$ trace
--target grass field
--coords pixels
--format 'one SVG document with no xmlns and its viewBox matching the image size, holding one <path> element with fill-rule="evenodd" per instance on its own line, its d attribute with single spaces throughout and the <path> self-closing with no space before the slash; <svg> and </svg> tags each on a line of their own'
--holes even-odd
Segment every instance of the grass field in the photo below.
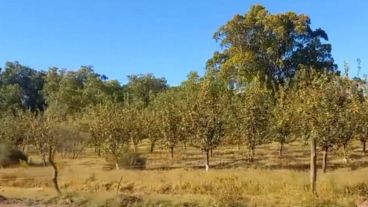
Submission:
<svg viewBox="0 0 368 207">
<path fill-rule="evenodd" d="M 355 206 L 356 200 L 368 194 L 368 159 L 362 154 L 359 142 L 352 144 L 349 155 L 351 159 L 349 163 L 345 163 L 339 150 L 331 151 L 329 165 L 327 173 L 318 172 L 317 190 L 318 197 L 309 193 L 309 146 L 301 143 L 294 143 L 287 146 L 282 158 L 278 157 L 277 143 L 262 145 L 257 148 L 255 161 L 250 164 L 246 158 L 246 147 L 241 147 L 239 151 L 236 146 L 216 149 L 211 160 L 212 167 L 209 172 L 204 172 L 202 155 L 198 149 L 190 148 L 184 150 L 180 145 L 176 150 L 174 160 L 170 160 L 167 150 L 163 148 L 157 148 L 153 154 L 148 153 L 148 146 L 142 145 L 139 150 L 147 160 L 146 168 L 142 170 L 127 169 L 117 170 L 111 170 L 109 165 L 104 158 L 99 158 L 92 153 L 88 152 L 76 160 L 56 158 L 60 171 L 59 181 L 63 193 L 62 197 L 57 198 L 51 184 L 52 168 L 48 167 L 23 165 L 15 168 L 0 169 L 0 194 L 6 197 L 28 199 L 51 204 L 67 202 L 66 206 L 117 206 L 116 194 L 130 196 L 139 200 L 134 206 Z M 34 163 L 42 161 L 35 155 L 31 156 Z M 322 156 L 318 156 L 320 165 Z"/>
</svg>

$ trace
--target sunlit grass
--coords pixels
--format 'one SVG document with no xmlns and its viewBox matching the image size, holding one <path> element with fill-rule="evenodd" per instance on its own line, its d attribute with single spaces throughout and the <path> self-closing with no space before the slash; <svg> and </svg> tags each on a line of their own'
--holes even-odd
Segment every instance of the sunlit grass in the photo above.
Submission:
<svg viewBox="0 0 368 207">
<path fill-rule="evenodd" d="M 78 160 L 62 159 L 57 159 L 60 170 L 60 185 L 64 193 L 77 193 L 92 202 L 102 203 L 106 200 L 114 198 L 117 193 L 140 196 L 145 202 L 152 203 L 165 201 L 174 204 L 192 202 L 205 206 L 238 206 L 243 203 L 247 206 L 353 206 L 358 197 L 365 193 L 365 187 L 368 182 L 368 169 L 365 165 L 368 160 L 361 154 L 358 143 L 354 143 L 350 155 L 355 158 L 349 164 L 344 164 L 338 152 L 332 152 L 330 156 L 330 167 L 327 173 L 318 172 L 317 192 L 318 196 L 311 195 L 309 190 L 308 147 L 300 143 L 295 143 L 287 147 L 284 157 L 279 158 L 277 154 L 277 144 L 271 144 L 260 146 L 257 150 L 257 158 L 255 163 L 249 163 L 245 156 L 245 150 L 243 146 L 239 152 L 235 147 L 224 147 L 215 150 L 211 162 L 213 166 L 208 173 L 202 168 L 203 158 L 202 154 L 196 148 L 188 148 L 186 152 L 180 147 L 176 150 L 175 159 L 170 161 L 168 153 L 165 148 L 159 149 L 151 155 L 144 144 L 139 151 L 148 158 L 146 169 L 142 170 L 110 170 L 106 168 L 107 164 L 104 158 L 99 158 L 90 153 Z M 4 169 L 0 169 L 0 194 L 10 197 L 22 197 L 48 199 L 56 195 L 52 190 L 51 179 L 52 171 L 51 167 L 33 166 Z M 34 163 L 38 161 L 37 156 L 33 156 Z"/>
</svg>

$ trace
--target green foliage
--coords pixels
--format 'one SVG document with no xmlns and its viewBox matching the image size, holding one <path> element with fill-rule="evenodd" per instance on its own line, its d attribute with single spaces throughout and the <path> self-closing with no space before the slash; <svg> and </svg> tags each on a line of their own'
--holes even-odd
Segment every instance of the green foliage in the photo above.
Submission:
<svg viewBox="0 0 368 207">
<path fill-rule="evenodd" d="M 194 97 L 188 108 L 190 110 L 186 112 L 188 124 L 187 124 L 189 135 L 191 139 L 191 144 L 201 149 L 206 155 L 206 168 L 208 171 L 209 165 L 209 152 L 215 148 L 220 144 L 224 137 L 225 116 L 224 115 L 225 110 L 222 106 L 225 100 L 224 91 L 227 90 L 223 82 L 219 81 L 216 71 L 208 69 L 203 79 L 200 83 L 198 93 L 192 94 Z"/>
<path fill-rule="evenodd" d="M 311 166 L 316 166 L 316 149 L 323 149 L 325 163 L 327 158 L 327 151 L 343 147 L 346 161 L 348 146 L 352 139 L 357 138 L 363 143 L 363 153 L 368 139 L 368 114 L 367 81 L 359 78 L 351 79 L 347 76 L 349 67 L 345 64 L 346 76 L 341 76 L 337 71 L 331 55 L 331 45 L 326 43 L 327 35 L 322 29 L 312 30 L 309 17 L 291 12 L 271 15 L 263 6 L 255 5 L 245 14 L 236 16 L 220 28 L 213 37 L 223 46 L 223 50 L 215 53 L 207 62 L 205 74 L 201 76 L 194 72 L 190 72 L 186 80 L 176 87 L 169 87 L 165 78 L 157 78 L 152 74 L 130 75 L 125 85 L 119 83 L 95 72 L 92 66 L 82 66 L 76 71 L 54 68 L 41 72 L 14 62 L 7 62 L 0 74 L 0 142 L 23 149 L 32 144 L 45 160 L 48 154 L 51 163 L 56 152 L 70 155 L 73 159 L 88 145 L 94 147 L 97 154 L 112 158 L 117 168 L 120 166 L 145 165 L 145 159 L 138 156 L 138 147 L 146 138 L 150 141 L 152 153 L 156 144 L 162 145 L 169 149 L 173 159 L 175 146 L 189 144 L 204 152 L 206 169 L 209 165 L 210 153 L 219 146 L 228 143 L 247 144 L 250 160 L 254 159 L 256 146 L 274 141 L 280 142 L 280 156 L 284 145 L 298 139 L 311 142 Z M 133 144 L 135 154 L 129 151 Z M 229 189 L 230 194 L 238 189 Z"/>
<path fill-rule="evenodd" d="M 256 145 L 259 145 L 267 142 L 269 134 L 268 135 L 269 122 L 271 115 L 271 103 L 272 105 L 271 93 L 262 83 L 257 77 L 252 82 L 247 85 L 245 91 L 244 89 L 244 94 L 240 94 L 242 97 L 239 109 L 240 116 L 238 120 L 240 123 L 239 131 L 240 131 L 239 135 L 243 137 L 248 147 L 250 154 L 249 153 L 251 162 L 254 158 L 255 150 Z"/>
<path fill-rule="evenodd" d="M 171 155 L 172 159 L 174 155 L 174 149 L 178 143 L 181 141 L 185 142 L 186 137 L 185 128 L 185 121 L 184 117 L 185 109 L 183 105 L 184 104 L 182 100 L 184 98 L 183 91 L 179 88 L 173 88 L 162 93 L 155 99 L 154 104 L 156 111 L 156 119 L 160 124 L 159 128 L 160 134 L 157 136 L 162 136 L 164 145 L 166 145 L 169 150 L 170 148 Z"/>
<path fill-rule="evenodd" d="M 118 164 L 117 162 L 122 153 L 125 146 L 129 141 L 129 137 L 126 132 L 121 123 L 126 120 L 124 116 L 121 107 L 117 104 L 113 102 L 106 102 L 108 103 L 98 105 L 88 111 L 86 115 L 86 120 L 88 120 L 88 130 L 92 137 L 91 141 L 92 143 L 98 151 L 102 150 L 105 154 L 113 156 L 116 162 L 116 166 L 118 169 Z"/>
<path fill-rule="evenodd" d="M 22 65 L 17 62 L 6 62 L 4 69 L 0 74 L 0 88 L 3 88 L 4 92 L 8 93 L 5 97 L 0 98 L 0 104 L 2 98 L 10 102 L 6 102 L 5 106 L 9 107 L 13 105 L 21 106 L 26 109 L 29 109 L 33 111 L 38 110 L 43 110 L 44 108 L 45 102 L 44 98 L 40 92 L 43 88 L 44 82 L 44 74 L 31 68 Z"/>
<path fill-rule="evenodd" d="M 224 49 L 222 52 L 216 52 L 208 64 L 220 68 L 224 73 L 232 76 L 233 80 L 239 83 L 246 83 L 250 81 L 256 76 L 260 77 L 270 85 L 273 83 L 283 83 L 285 79 L 292 78 L 300 65 L 321 69 L 325 68 L 332 71 L 336 70 L 331 54 L 331 45 L 322 42 L 327 39 L 327 34 L 321 29 L 313 30 L 310 26 L 310 18 L 302 14 L 299 15 L 293 12 L 289 12 L 280 14 L 270 14 L 266 8 L 260 5 L 254 5 L 248 12 L 243 15 L 235 15 L 234 18 L 221 27 L 213 36 L 219 42 Z"/>
<path fill-rule="evenodd" d="M 129 81 L 127 85 L 126 86 L 126 100 L 129 104 L 133 103 L 137 103 L 141 104 L 145 107 L 147 107 L 150 102 L 155 95 L 164 90 L 168 87 L 165 78 L 157 78 L 152 74 L 148 74 L 144 75 L 132 75 L 128 76 Z"/>
<path fill-rule="evenodd" d="M 295 119 L 295 112 L 292 107 L 292 99 L 294 94 L 291 87 L 287 85 L 283 86 L 280 86 L 278 90 L 275 95 L 275 102 L 272 108 L 272 113 L 271 122 L 270 126 L 271 128 L 270 132 L 274 140 L 280 143 L 279 155 L 282 156 L 284 144 L 288 144 L 296 139 L 296 137 L 294 134 L 295 127 L 293 126 Z"/>
</svg>

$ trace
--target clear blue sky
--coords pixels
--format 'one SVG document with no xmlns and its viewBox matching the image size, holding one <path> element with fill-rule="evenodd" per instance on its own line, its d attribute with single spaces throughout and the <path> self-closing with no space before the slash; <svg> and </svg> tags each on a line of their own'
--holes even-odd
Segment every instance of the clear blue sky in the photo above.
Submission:
<svg viewBox="0 0 368 207">
<path fill-rule="evenodd" d="M 266 1 L 232 0 L 77 0 L 0 0 L 0 64 L 3 65 L 7 61 L 18 61 L 22 64 L 38 69 L 45 70 L 52 66 L 71 69 L 76 69 L 82 65 L 93 65 L 95 70 L 99 73 L 107 75 L 111 79 L 117 79 L 124 82 L 127 75 L 151 72 L 160 77 L 165 76 L 170 85 L 176 85 L 186 78 L 187 73 L 191 70 L 203 71 L 206 60 L 211 57 L 212 53 L 219 48 L 217 43 L 212 39 L 212 35 L 219 27 L 238 13 L 245 13 L 252 4 L 259 3 L 265 6 L 271 13 L 293 11 L 306 14 L 311 17 L 313 28 L 321 27 L 326 30 L 333 47 L 333 54 L 337 64 L 342 67 L 344 61 L 348 61 L 352 69 L 352 75 L 356 74 L 356 59 L 361 58 L 363 70 L 361 74 L 368 73 L 368 0 L 286 0 L 280 1 L 270 0 Z"/>
</svg>

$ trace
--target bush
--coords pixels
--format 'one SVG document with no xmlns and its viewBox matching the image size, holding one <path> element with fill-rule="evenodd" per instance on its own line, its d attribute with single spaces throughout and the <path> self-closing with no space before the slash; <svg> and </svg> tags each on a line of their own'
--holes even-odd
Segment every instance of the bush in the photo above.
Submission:
<svg viewBox="0 0 368 207">
<path fill-rule="evenodd" d="M 120 167 L 125 168 L 131 168 L 140 169 L 144 169 L 146 165 L 146 158 L 142 157 L 141 156 L 139 153 L 129 152 L 127 152 L 123 154 L 118 162 Z"/>
<path fill-rule="evenodd" d="M 217 207 L 242 207 L 246 206 L 246 202 L 247 202 L 246 198 L 243 197 L 243 192 L 244 190 L 241 182 L 239 181 L 238 177 L 230 177 L 228 178 L 217 178 L 216 180 L 213 194 L 214 198 L 213 202 L 213 206 Z"/>
<path fill-rule="evenodd" d="M 146 159 L 145 157 L 141 157 L 141 154 L 133 152 L 127 151 L 123 153 L 118 161 L 118 164 L 120 168 L 131 169 L 144 169 L 146 166 Z M 108 157 L 107 160 L 109 163 L 109 168 L 114 169 L 115 167 L 115 162 L 113 158 L 112 157 Z"/>
<path fill-rule="evenodd" d="M 352 186 L 346 186 L 345 189 L 345 194 L 348 195 L 355 195 L 364 196 L 368 195 L 368 183 L 362 182 L 363 183 L 358 183 Z"/>
<path fill-rule="evenodd" d="M 23 152 L 19 150 L 14 147 L 4 144 L 0 144 L 0 166 L 3 167 L 7 167 L 15 165 L 19 165 L 21 162 L 22 161 L 27 162 L 28 158 Z"/>
<path fill-rule="evenodd" d="M 143 201 L 140 197 L 130 195 L 126 195 L 120 194 L 122 195 L 118 195 L 116 201 L 117 199 L 118 206 L 121 207 L 129 207 L 134 206 L 138 203 L 139 203 Z"/>
</svg>

